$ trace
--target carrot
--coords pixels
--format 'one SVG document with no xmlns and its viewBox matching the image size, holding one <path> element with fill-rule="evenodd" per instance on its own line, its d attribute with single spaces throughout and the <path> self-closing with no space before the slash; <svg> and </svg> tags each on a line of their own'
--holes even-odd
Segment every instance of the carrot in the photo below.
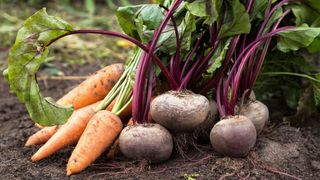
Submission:
<svg viewBox="0 0 320 180">
<path fill-rule="evenodd" d="M 50 127 L 45 127 L 40 130 L 28 138 L 27 142 L 26 142 L 25 146 L 29 146 L 43 143 L 47 141 L 52 135 L 56 133 L 56 132 L 59 128 L 59 126 L 52 126 Z"/>
<path fill-rule="evenodd" d="M 40 130 L 28 138 L 27 142 L 26 142 L 25 146 L 30 146 L 44 143 L 48 141 L 58 130 L 61 126 L 53 126 L 49 127 L 44 127 Z M 68 120 L 68 121 L 71 119 L 75 119 L 80 115 L 83 113 L 81 111 L 87 112 L 88 111 L 86 107 L 85 107 L 74 111 L 73 113 Z M 93 109 L 100 101 L 89 106 Z M 109 108 L 111 105 L 107 107 Z"/>
<path fill-rule="evenodd" d="M 52 154 L 58 150 L 72 144 L 76 143 L 80 137 L 90 119 L 92 118 L 95 113 L 93 108 L 98 104 L 96 103 L 91 105 L 74 112 L 66 124 L 62 125 L 59 129 L 41 148 L 32 156 L 31 160 L 34 162 L 38 161 Z"/>
<path fill-rule="evenodd" d="M 30 146 L 44 143 L 50 139 L 57 131 L 60 127 L 61 126 L 53 126 L 49 127 L 42 127 L 42 129 L 37 132 L 31 136 L 30 136 L 25 145 L 26 146 Z M 122 117 L 124 120 L 131 116 L 132 107 L 131 106 L 131 102 L 122 112 L 119 116 L 122 120 Z M 116 101 L 116 99 L 114 99 L 107 108 L 106 110 L 111 111 Z M 82 111 L 80 110 L 84 108 L 80 108 L 80 109 L 74 111 L 75 114 L 78 111 Z M 101 101 L 98 102 L 94 104 L 97 104 Z"/>
<path fill-rule="evenodd" d="M 48 141 L 57 131 L 60 127 L 56 126 L 52 126 L 50 127 L 44 127 L 40 130 L 31 136 L 30 136 L 25 145 L 26 146 L 30 146 L 44 143 Z M 122 112 L 119 116 L 122 119 L 127 119 L 127 117 L 131 116 L 131 109 L 132 111 L 131 102 Z M 116 101 L 116 97 L 110 104 L 107 108 L 107 110 L 111 111 Z M 81 114 L 77 112 L 80 111 L 82 111 L 83 108 L 79 108 L 81 109 L 75 110 L 73 114 Z M 73 116 L 78 116 L 76 115 L 72 115 L 69 119 Z M 100 102 L 97 102 L 96 105 Z"/>
<path fill-rule="evenodd" d="M 119 139 L 118 137 L 110 148 L 108 154 L 107 152 L 107 157 L 109 158 L 113 158 L 120 155 L 121 153 L 119 145 Z M 127 123 L 127 124 L 125 125 L 130 126 L 134 125 L 133 119 L 131 118 L 130 118 Z M 151 123 L 153 122 L 149 120 L 153 120 L 151 119 L 150 119 L 148 116 L 148 122 Z"/>
<path fill-rule="evenodd" d="M 88 166 L 100 156 L 105 149 L 112 145 L 115 139 L 117 138 L 121 131 L 123 126 L 120 118 L 111 112 L 103 110 L 96 113 L 92 118 L 88 124 L 80 138 L 78 143 L 75 148 L 68 162 L 67 167 L 67 175 L 69 175 L 80 172 Z"/>
<path fill-rule="evenodd" d="M 60 99 L 57 102 L 57 104 L 65 106 L 68 105 L 73 105 L 74 109 L 78 109 L 86 106 L 96 102 L 104 98 L 112 88 L 119 79 L 124 71 L 124 64 L 112 64 L 98 71 L 89 77 L 79 85 L 73 89 Z"/>
<path fill-rule="evenodd" d="M 64 96 L 57 101 L 57 105 L 58 104 L 63 106 L 72 105 L 75 110 L 86 106 L 96 102 L 104 98 L 112 88 L 121 76 L 124 70 L 124 65 L 119 63 L 118 64 L 114 64 L 107 66 L 90 76 L 84 81 L 76 87 L 70 91 Z M 36 123 L 35 122 L 35 126 L 42 129 L 44 127 Z"/>
</svg>

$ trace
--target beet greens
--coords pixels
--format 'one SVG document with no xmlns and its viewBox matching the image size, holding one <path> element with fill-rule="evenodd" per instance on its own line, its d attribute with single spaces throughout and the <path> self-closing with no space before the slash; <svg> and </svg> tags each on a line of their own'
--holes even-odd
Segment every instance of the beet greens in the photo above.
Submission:
<svg viewBox="0 0 320 180">
<path fill-rule="evenodd" d="M 80 30 L 73 29 L 71 25 L 59 18 L 47 14 L 44 8 L 26 20 L 24 25 L 19 31 L 15 43 L 10 51 L 8 71 L 7 69 L 4 74 L 11 88 L 26 106 L 32 119 L 43 125 L 64 124 L 72 112 L 72 107 L 60 107 L 50 99 L 43 97 L 40 93 L 36 78 L 36 74 L 40 66 L 47 56 L 51 44 L 66 36 L 78 34 L 97 34 L 105 36 L 113 36 L 125 39 L 135 44 L 137 48 L 121 79 L 97 109 L 104 109 L 117 95 L 121 96 L 117 102 L 114 111 L 119 112 L 132 101 L 133 105 L 133 119 L 140 124 L 146 122 L 154 87 L 167 83 L 169 84 L 170 89 L 180 91 L 186 89 L 192 90 L 193 92 L 212 97 L 216 96 L 219 111 L 222 116 L 235 115 L 235 105 L 242 100 L 247 100 L 250 93 L 253 89 L 262 68 L 264 61 L 269 53 L 280 52 L 287 53 L 305 48 L 310 52 L 316 52 L 320 50 L 320 33 L 319 20 L 320 8 L 318 0 L 280 0 L 275 2 L 271 0 L 227 0 L 223 1 L 215 0 L 210 1 L 200 0 L 157 0 L 157 4 L 144 4 L 132 6 L 120 7 L 116 13 L 119 23 L 125 34 L 103 30 L 86 29 Z M 312 83 L 314 98 L 319 103 L 319 76 L 310 74 L 308 77 L 315 79 Z M 281 72 L 286 75 L 291 72 Z"/>
</svg>

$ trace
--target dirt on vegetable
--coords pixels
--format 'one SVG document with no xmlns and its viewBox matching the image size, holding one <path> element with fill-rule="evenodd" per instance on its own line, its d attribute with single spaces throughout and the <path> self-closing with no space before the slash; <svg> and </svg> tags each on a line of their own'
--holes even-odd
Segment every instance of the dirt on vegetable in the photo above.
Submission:
<svg viewBox="0 0 320 180">
<path fill-rule="evenodd" d="M 190 150 L 187 154 L 189 158 L 184 159 L 175 154 L 169 161 L 156 165 L 152 165 L 144 161 L 135 161 L 127 160 L 122 157 L 118 157 L 114 160 L 108 159 L 106 153 L 99 158 L 96 162 L 87 169 L 81 173 L 70 177 L 66 177 L 66 164 L 74 146 L 71 146 L 37 163 L 32 163 L 30 159 L 40 146 L 28 147 L 24 147 L 27 138 L 38 130 L 38 129 L 30 119 L 25 107 L 10 90 L 3 77 L 0 77 L 0 173 L 0 179 L 95 179 L 205 179 L 238 179 L 242 178 L 257 179 L 291 179 L 295 178 L 310 179 L 320 179 L 320 127 L 319 114 L 311 117 L 300 125 L 294 127 L 284 123 L 269 123 L 259 137 L 255 147 L 249 154 L 248 158 L 236 158 L 222 157 L 212 150 L 209 142 L 199 145 L 199 149 Z M 57 99 L 67 92 L 81 81 L 51 80 L 39 81 L 43 94 Z M 68 69 L 68 75 L 85 75 L 98 69 L 99 66 L 90 64 L 85 66 Z M 280 122 L 282 116 L 272 116 L 272 122 Z M 278 108 L 270 108 L 270 113 L 275 112 L 280 115 Z"/>
</svg>

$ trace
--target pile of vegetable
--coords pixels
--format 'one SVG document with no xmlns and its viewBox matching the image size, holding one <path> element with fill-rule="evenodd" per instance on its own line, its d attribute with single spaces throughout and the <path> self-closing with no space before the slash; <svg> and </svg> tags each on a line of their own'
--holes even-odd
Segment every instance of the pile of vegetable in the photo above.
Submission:
<svg viewBox="0 0 320 180">
<path fill-rule="evenodd" d="M 320 51 L 320 15 L 320 3 L 316 0 L 223 0 L 157 0 L 155 4 L 144 4 L 119 8 L 116 13 L 120 25 L 124 33 L 102 30 L 86 29 L 76 30 L 64 20 L 47 14 L 44 8 L 27 19 L 24 25 L 19 31 L 15 43 L 10 51 L 9 66 L 4 74 L 11 88 L 26 106 L 33 121 L 43 127 L 28 139 L 26 146 L 45 143 L 31 158 L 34 163 L 69 145 L 76 144 L 67 165 L 67 174 L 71 175 L 82 171 L 98 158 L 104 151 L 108 151 L 110 157 L 120 153 L 131 159 L 146 159 L 153 163 L 163 162 L 169 159 L 174 149 L 176 136 L 180 134 L 190 134 L 209 137 L 214 150 L 221 154 L 234 157 L 245 157 L 255 144 L 257 137 L 262 131 L 269 118 L 268 107 L 256 99 L 253 89 L 264 64 L 269 54 L 298 52 L 307 49 L 310 53 Z M 110 65 L 96 72 L 56 102 L 50 98 L 44 97 L 40 94 L 36 78 L 36 74 L 49 52 L 49 46 L 63 37 L 78 34 L 94 34 L 122 38 L 136 45 L 127 64 L 116 64 Z M 320 106 L 320 74 L 303 75 L 311 81 L 312 100 L 316 106 Z M 299 76 L 299 74 L 287 72 L 287 75 Z M 220 120 L 216 122 L 218 111 Z"/>
</svg>

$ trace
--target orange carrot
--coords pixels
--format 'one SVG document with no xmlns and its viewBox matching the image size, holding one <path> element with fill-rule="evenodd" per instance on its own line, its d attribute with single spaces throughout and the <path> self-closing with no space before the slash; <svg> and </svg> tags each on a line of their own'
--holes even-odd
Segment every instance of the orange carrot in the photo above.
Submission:
<svg viewBox="0 0 320 180">
<path fill-rule="evenodd" d="M 109 158 L 113 158 L 120 155 L 121 153 L 119 145 L 119 139 L 118 137 L 110 148 L 108 154 L 107 152 L 107 157 Z M 134 125 L 133 120 L 134 119 L 130 118 L 127 123 L 127 124 L 125 125 L 130 126 Z M 149 123 L 149 119 L 148 117 L 148 121 Z"/>
<path fill-rule="evenodd" d="M 58 104 L 63 106 L 72 105 L 75 110 L 86 106 L 96 102 L 104 98 L 112 88 L 117 81 L 118 81 L 122 74 L 124 70 L 124 64 L 113 64 L 108 66 L 107 66 L 91 75 L 84 81 L 76 87 L 70 91 L 64 96 L 57 101 L 57 105 Z M 36 123 L 35 122 L 35 126 L 42 129 L 44 127 Z"/>
<path fill-rule="evenodd" d="M 111 112 L 103 110 L 96 113 L 92 118 L 88 124 L 81 137 L 70 158 L 67 165 L 67 175 L 69 175 L 80 172 L 87 167 L 100 156 L 105 149 L 112 145 L 112 144 L 121 132 L 123 126 L 120 118 Z"/>
<path fill-rule="evenodd" d="M 48 141 L 57 131 L 60 127 L 54 126 L 50 127 L 44 127 L 40 130 L 31 136 L 30 136 L 25 145 L 26 146 L 30 146 L 44 143 Z M 132 111 L 131 102 L 122 112 L 119 116 L 120 118 L 124 120 L 131 116 L 131 109 Z M 110 104 L 107 108 L 107 110 L 111 111 L 116 101 L 116 97 Z M 81 114 L 76 111 L 80 111 L 84 108 L 80 108 L 80 109 L 74 111 L 73 113 L 79 114 Z M 95 102 L 96 106 L 100 101 L 96 103 Z M 72 116 L 76 116 L 78 115 L 74 115 Z M 70 119 L 72 117 L 71 115 Z"/>
<path fill-rule="evenodd" d="M 50 127 L 45 127 L 40 130 L 28 138 L 27 142 L 26 142 L 25 146 L 29 146 L 43 143 L 47 141 L 52 135 L 56 133 L 60 126 L 52 126 Z"/>
<path fill-rule="evenodd" d="M 49 127 L 44 127 L 40 130 L 28 138 L 27 142 L 26 142 L 25 146 L 30 146 L 44 143 L 48 141 L 58 130 L 61 126 L 53 126 Z M 87 112 L 87 111 L 86 107 L 84 107 L 74 111 L 72 115 L 68 120 L 68 122 L 70 118 L 74 119 L 82 113 L 78 111 L 83 111 Z M 96 105 L 101 102 L 99 101 L 93 105 L 94 104 L 88 106 L 91 106 L 92 108 L 96 107 L 94 105 Z M 111 104 L 108 108 L 112 108 L 113 107 L 109 107 L 113 104 Z"/>
<path fill-rule="evenodd" d="M 93 116 L 95 114 L 94 109 L 94 107 L 98 104 L 96 103 L 89 106 L 83 108 L 79 111 L 75 111 L 69 119 L 67 123 L 61 126 L 57 132 L 32 156 L 31 160 L 34 161 L 32 162 L 38 161 L 52 154 L 58 150 L 63 148 L 71 144 L 73 144 L 77 142 L 84 130 L 86 126 L 89 121 Z"/>
<path fill-rule="evenodd" d="M 112 64 L 98 71 L 94 74 L 89 77 L 79 85 L 73 89 L 60 99 L 57 102 L 57 104 L 66 106 L 67 105 L 73 105 L 74 109 L 78 109 L 86 106 L 96 102 L 104 98 L 112 88 L 121 76 L 124 70 L 124 64 Z"/>
</svg>

